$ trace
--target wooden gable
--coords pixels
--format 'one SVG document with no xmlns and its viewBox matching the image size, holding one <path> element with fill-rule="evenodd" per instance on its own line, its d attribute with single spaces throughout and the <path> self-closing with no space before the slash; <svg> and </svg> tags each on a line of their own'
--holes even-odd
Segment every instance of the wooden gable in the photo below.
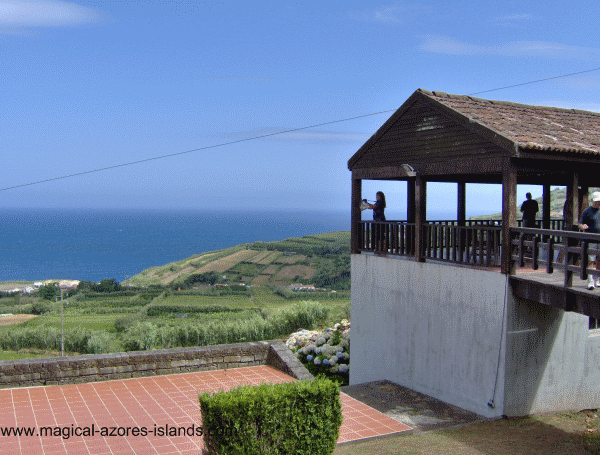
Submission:
<svg viewBox="0 0 600 455">
<path fill-rule="evenodd" d="M 404 165 L 409 165 L 422 176 L 432 181 L 461 181 L 499 183 L 503 172 L 510 166 L 516 166 L 519 171 L 519 182 L 559 185 L 568 180 L 564 172 L 579 172 L 584 180 L 595 180 L 600 172 L 600 148 L 597 133 L 600 128 L 600 114 L 588 112 L 501 102 L 428 91 L 418 89 L 354 155 L 347 163 L 356 178 L 375 179 L 408 179 Z"/>
</svg>

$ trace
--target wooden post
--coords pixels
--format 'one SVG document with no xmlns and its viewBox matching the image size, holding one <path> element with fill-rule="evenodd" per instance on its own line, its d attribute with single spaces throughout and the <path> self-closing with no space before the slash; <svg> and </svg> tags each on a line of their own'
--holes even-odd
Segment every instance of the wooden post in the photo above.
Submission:
<svg viewBox="0 0 600 455">
<path fill-rule="evenodd" d="M 565 230 L 572 231 L 574 225 L 577 225 L 579 216 L 578 212 L 579 202 L 579 177 L 577 173 L 573 173 L 571 176 L 571 180 L 566 189 L 566 197 L 570 202 L 571 209 L 565 216 Z M 564 287 L 571 287 L 573 282 L 573 272 L 568 270 L 567 266 L 575 263 L 577 258 L 576 254 L 568 251 L 564 258 L 565 262 L 565 266 Z M 573 247 L 577 246 L 577 242 L 569 238 L 566 244 L 567 248 Z M 587 268 L 587 264 L 583 264 L 581 265 Z"/>
<path fill-rule="evenodd" d="M 407 219 L 406 217 L 408 223 L 415 223 L 415 193 L 416 179 L 409 179 L 407 182 Z"/>
<path fill-rule="evenodd" d="M 426 218 L 426 182 L 418 174 L 415 180 L 415 259 L 419 262 L 425 262 L 425 244 L 424 246 L 425 234 L 424 229 Z"/>
<path fill-rule="evenodd" d="M 465 226 L 466 222 L 466 182 L 458 182 L 458 193 L 457 216 L 458 226 Z"/>
<path fill-rule="evenodd" d="M 551 188 L 549 184 L 543 184 L 542 209 L 542 229 L 550 229 L 550 221 L 551 213 L 550 209 L 551 201 Z"/>
<path fill-rule="evenodd" d="M 550 220 L 551 214 L 550 210 L 551 200 L 551 188 L 549 184 L 543 184 L 542 209 L 542 229 L 550 229 Z M 548 236 L 542 236 L 542 242 L 546 243 L 548 239 Z"/>
<path fill-rule="evenodd" d="M 579 220 L 579 186 L 579 179 L 577 173 L 573 173 L 570 183 L 566 188 L 566 199 L 571 201 L 570 205 L 571 209 L 568 214 L 565 214 L 565 221 L 567 225 L 564 227 L 568 230 L 572 230 L 573 225 L 577 225 Z"/>
<path fill-rule="evenodd" d="M 415 205 L 416 185 L 416 181 L 413 177 L 407 181 L 407 224 L 414 224 L 416 215 L 415 214 Z M 406 255 L 415 254 L 416 250 L 415 248 L 414 227 L 408 226 L 407 225 L 405 242 L 406 246 Z"/>
<path fill-rule="evenodd" d="M 511 257 L 512 247 L 511 243 L 510 230 L 511 227 L 516 227 L 516 208 L 517 202 L 516 198 L 517 182 L 517 172 L 515 167 L 509 160 L 502 176 L 502 240 L 501 263 L 501 272 L 505 274 L 514 274 L 516 270 L 516 266 Z"/>
<path fill-rule="evenodd" d="M 359 246 L 362 245 L 362 230 L 360 222 L 361 220 L 361 214 L 360 205 L 362 197 L 362 180 L 358 179 L 352 178 L 351 212 L 351 254 L 360 254 Z"/>
<path fill-rule="evenodd" d="M 458 186 L 457 197 L 458 201 L 457 208 L 457 222 L 460 239 L 458 243 L 455 247 L 459 249 L 457 252 L 462 261 L 464 254 L 464 248 L 460 248 L 461 245 L 464 246 L 466 245 L 466 231 L 460 228 L 466 226 L 466 182 L 458 182 Z"/>
</svg>

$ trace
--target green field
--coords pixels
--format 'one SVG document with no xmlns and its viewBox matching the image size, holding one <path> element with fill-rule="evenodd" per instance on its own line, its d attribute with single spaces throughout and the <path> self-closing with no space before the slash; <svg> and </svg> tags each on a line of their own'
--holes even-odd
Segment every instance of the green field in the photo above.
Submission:
<svg viewBox="0 0 600 455">
<path fill-rule="evenodd" d="M 293 331 L 303 328 L 309 329 L 330 326 L 344 318 L 349 318 L 350 291 L 298 293 L 262 286 L 249 289 L 242 295 L 220 295 L 213 290 L 195 291 L 178 291 L 167 289 L 150 297 L 145 291 L 100 295 L 79 294 L 65 298 L 62 321 L 68 354 L 117 351 L 193 345 L 193 339 L 204 340 L 202 344 L 249 341 L 262 335 L 284 339 Z M 21 324 L 0 326 L 0 360 L 57 355 L 60 348 L 60 302 L 46 302 L 34 297 L 10 297 L 0 299 L 0 303 L 5 313 L 17 314 L 28 311 L 37 303 L 41 303 L 46 312 Z M 314 307 L 301 309 L 304 300 L 311 300 Z M 300 313 L 314 310 L 314 315 L 307 318 Z"/>
<path fill-rule="evenodd" d="M 96 353 L 239 342 L 278 338 L 284 339 L 295 330 L 323 328 L 350 317 L 350 271 L 349 232 L 333 232 L 274 242 L 256 242 L 198 255 L 160 267 L 153 267 L 129 279 L 120 290 L 118 285 L 108 290 L 94 283 L 81 283 L 78 291 L 65 296 L 62 320 L 66 350 L 70 353 Z M 0 324 L 0 359 L 9 359 L 53 355 L 60 351 L 61 325 L 60 302 L 44 300 L 36 296 L 0 294 L 0 314 L 33 314 L 35 318 L 13 325 L 7 316 Z M 291 291 L 287 285 L 297 282 L 314 285 L 320 291 L 306 292 Z M 0 283 L 10 290 L 17 283 Z"/>
<path fill-rule="evenodd" d="M 135 286 L 149 286 L 156 285 L 169 286 L 174 289 L 194 287 L 193 276 L 201 276 L 212 272 L 218 274 L 219 283 L 254 285 L 270 285 L 285 286 L 297 282 L 314 284 L 316 287 L 340 290 L 349 289 L 350 277 L 350 232 L 341 231 L 293 238 L 272 242 L 257 242 L 240 245 L 222 250 L 204 253 L 158 267 L 147 269 L 129 279 L 126 283 Z"/>
</svg>

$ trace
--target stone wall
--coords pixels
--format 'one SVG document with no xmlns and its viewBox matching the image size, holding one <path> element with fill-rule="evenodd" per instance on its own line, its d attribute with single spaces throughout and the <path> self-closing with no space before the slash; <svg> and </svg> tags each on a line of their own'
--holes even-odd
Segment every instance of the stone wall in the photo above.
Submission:
<svg viewBox="0 0 600 455">
<path fill-rule="evenodd" d="M 7 361 L 0 361 L 0 388 L 81 383 L 189 372 L 228 369 L 260 365 L 269 365 L 297 379 L 313 379 L 310 374 L 281 341 L 254 342 L 211 346 L 143 351 L 125 352 L 110 354 L 71 356 Z"/>
</svg>

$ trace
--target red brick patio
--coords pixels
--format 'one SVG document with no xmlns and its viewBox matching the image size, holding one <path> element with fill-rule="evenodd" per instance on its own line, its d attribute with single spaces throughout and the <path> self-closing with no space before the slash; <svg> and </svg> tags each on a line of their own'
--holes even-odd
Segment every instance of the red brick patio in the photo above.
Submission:
<svg viewBox="0 0 600 455">
<path fill-rule="evenodd" d="M 242 384 L 276 383 L 294 381 L 291 377 L 269 366 L 255 366 L 236 369 L 189 373 L 70 385 L 17 388 L 0 390 L 0 430 L 6 432 L 11 428 L 32 429 L 34 435 L 8 436 L 0 435 L 0 452 L 7 454 L 78 454 L 199 454 L 203 445 L 201 436 L 182 434 L 187 430 L 190 434 L 200 423 L 200 412 L 197 396 L 198 392 L 223 390 Z M 343 422 L 338 443 L 408 431 L 410 428 L 342 393 Z M 44 427 L 60 428 L 54 431 L 91 431 L 92 425 L 96 435 L 39 436 L 39 428 Z M 101 427 L 115 427 L 113 436 L 100 436 Z M 166 428 L 178 431 L 179 435 L 159 435 Z M 146 429 L 147 435 L 133 434 L 133 427 Z M 129 426 L 129 436 L 123 434 Z"/>
</svg>

